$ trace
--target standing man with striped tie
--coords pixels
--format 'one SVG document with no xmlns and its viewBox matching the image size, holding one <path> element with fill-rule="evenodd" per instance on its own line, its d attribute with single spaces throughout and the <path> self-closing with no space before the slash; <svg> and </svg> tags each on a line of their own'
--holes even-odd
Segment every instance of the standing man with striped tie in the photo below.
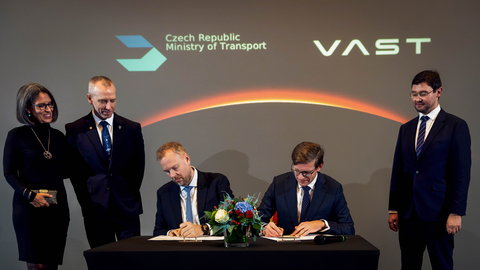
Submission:
<svg viewBox="0 0 480 270">
<path fill-rule="evenodd" d="M 439 105 L 439 100 L 443 90 L 439 74 L 435 71 L 426 70 L 421 72 L 414 77 L 410 94 L 415 109 L 419 112 L 419 116 L 401 126 L 395 151 L 390 190 L 389 211 L 389 225 L 392 230 L 399 233 L 399 240 L 401 252 L 402 269 L 421 269 L 425 247 L 428 249 L 432 269 L 453 269 L 453 258 L 454 236 L 461 228 L 461 221 L 466 211 L 467 196 L 470 179 L 471 157 L 471 141 L 468 126 L 465 121 L 451 114 L 445 112 Z"/>
<path fill-rule="evenodd" d="M 153 235 L 162 235 L 192 237 L 210 234 L 210 227 L 206 220 L 203 219 L 204 211 L 212 211 L 224 198 L 228 193 L 233 199 L 233 194 L 230 188 L 229 180 L 223 174 L 217 173 L 202 172 L 190 165 L 190 158 L 181 144 L 177 142 L 168 142 L 161 146 L 157 151 L 157 158 L 163 170 L 172 181 L 165 184 L 157 190 L 157 207 L 156 220 Z"/>
<path fill-rule="evenodd" d="M 296 146 L 291 155 L 292 161 L 291 171 L 275 177 L 265 194 L 258 209 L 262 222 L 265 224 L 263 234 L 268 237 L 274 237 L 289 234 L 296 236 L 302 236 L 312 233 L 319 233 L 355 235 L 354 224 L 343 193 L 342 185 L 330 176 L 320 173 L 324 163 L 323 161 L 324 151 L 320 145 L 312 142 L 302 142 Z M 269 220 L 277 212 L 278 223 Z"/>
<path fill-rule="evenodd" d="M 82 210 L 87 238 L 92 248 L 134 236 L 140 235 L 140 222 L 139 215 L 143 212 L 140 191 L 140 187 L 143 179 L 145 163 L 144 143 L 140 124 L 127 119 L 115 113 L 116 101 L 116 88 L 112 81 L 104 76 L 97 76 L 90 79 L 87 97 L 88 101 L 93 107 L 90 113 L 74 122 L 66 125 L 66 136 L 73 149 L 73 160 L 74 170 L 71 174 L 71 181 Z"/>
</svg>

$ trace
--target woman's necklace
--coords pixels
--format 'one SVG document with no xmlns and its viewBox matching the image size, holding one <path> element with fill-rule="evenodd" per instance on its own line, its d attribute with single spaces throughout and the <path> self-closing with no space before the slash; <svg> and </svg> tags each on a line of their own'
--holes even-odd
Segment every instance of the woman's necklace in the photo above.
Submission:
<svg viewBox="0 0 480 270">
<path fill-rule="evenodd" d="M 44 153 L 43 154 L 46 159 L 51 159 L 52 157 L 52 155 L 50 151 L 49 153 L 50 141 L 50 129 L 47 131 L 49 131 L 48 144 L 48 149 L 46 149 L 33 129 L 32 127 L 31 129 L 35 135 L 37 139 L 41 145 L 44 150 Z"/>
</svg>

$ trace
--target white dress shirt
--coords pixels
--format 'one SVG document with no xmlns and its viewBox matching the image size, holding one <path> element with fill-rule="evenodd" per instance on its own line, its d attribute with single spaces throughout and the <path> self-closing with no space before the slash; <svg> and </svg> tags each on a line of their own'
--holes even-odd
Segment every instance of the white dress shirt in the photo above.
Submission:
<svg viewBox="0 0 480 270">
<path fill-rule="evenodd" d="M 107 127 L 110 135 L 111 144 L 113 149 L 113 120 L 114 114 L 109 118 L 103 120 L 96 116 L 92 108 L 92 114 L 96 123 L 97 131 L 99 135 L 100 141 L 103 147 L 103 142 L 102 131 L 103 127 L 100 123 L 101 121 L 105 121 L 109 124 L 108 125 Z"/>
<path fill-rule="evenodd" d="M 194 170 L 194 175 L 190 184 L 188 185 L 194 187 L 190 190 L 190 194 L 189 194 L 184 190 L 185 186 L 180 186 L 180 200 L 182 216 L 182 222 L 186 222 L 187 220 L 186 206 L 187 204 L 187 195 L 191 196 L 192 210 L 192 216 L 194 220 L 193 224 L 200 225 L 200 217 L 198 216 L 197 203 L 197 191 L 198 173 L 195 167 L 191 166 Z M 171 231 L 177 229 L 177 228 L 173 229 L 170 229 L 167 233 L 166 235 L 169 235 Z M 210 228 L 210 224 L 206 223 L 209 227 Z M 210 234 L 210 236 L 212 232 L 210 229 Z"/>
<path fill-rule="evenodd" d="M 191 183 L 188 185 L 194 187 L 190 190 L 190 194 L 189 194 L 184 190 L 184 186 L 180 186 L 180 192 L 182 217 L 182 221 L 185 222 L 187 221 L 186 206 L 187 196 L 191 196 L 192 210 L 192 214 L 194 222 L 191 223 L 195 224 L 200 225 L 200 224 L 197 207 L 197 189 L 198 173 L 196 169 L 192 166 L 194 170 L 194 174 Z"/>
<path fill-rule="evenodd" d="M 424 139 L 425 141 L 433 125 L 435 120 L 439 113 L 441 109 L 440 105 L 438 103 L 438 106 L 428 114 L 426 116 L 430 117 L 428 118 L 430 119 L 426 121 L 426 124 L 425 137 Z M 421 113 L 419 113 L 419 120 L 417 125 L 417 129 L 415 139 L 415 150 L 417 145 L 418 134 L 422 120 L 421 122 L 421 118 L 425 115 Z"/>
<path fill-rule="evenodd" d="M 297 184 L 297 212 L 298 222 L 300 225 L 300 218 L 302 209 L 302 205 L 304 193 L 304 190 L 300 184 Z M 318 171 L 313 181 L 308 185 L 310 188 L 309 192 L 310 198 L 310 202 L 311 202 L 313 197 L 315 186 L 318 176 Z M 330 229 L 330 228 L 327 220 L 321 219 L 325 224 L 327 226 L 319 232 L 322 232 L 326 231 Z"/>
</svg>

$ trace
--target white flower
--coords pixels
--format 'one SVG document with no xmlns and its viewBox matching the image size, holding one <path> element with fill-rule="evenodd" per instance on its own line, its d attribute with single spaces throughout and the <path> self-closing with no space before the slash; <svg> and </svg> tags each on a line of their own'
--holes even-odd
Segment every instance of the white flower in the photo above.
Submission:
<svg viewBox="0 0 480 270">
<path fill-rule="evenodd" d="M 215 221 L 219 223 L 226 223 L 228 220 L 229 219 L 227 211 L 223 209 L 218 209 L 215 215 Z"/>
</svg>

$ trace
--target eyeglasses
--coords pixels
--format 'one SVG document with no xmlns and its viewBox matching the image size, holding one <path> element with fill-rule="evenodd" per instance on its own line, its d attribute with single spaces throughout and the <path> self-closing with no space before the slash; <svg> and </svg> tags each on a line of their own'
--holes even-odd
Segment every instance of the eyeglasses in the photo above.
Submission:
<svg viewBox="0 0 480 270">
<path fill-rule="evenodd" d="M 44 111 L 48 108 L 47 107 L 51 109 L 52 109 L 56 106 L 55 105 L 50 103 L 46 104 L 40 103 L 42 104 L 31 104 L 37 107 L 42 111 Z"/>
<path fill-rule="evenodd" d="M 428 91 L 423 91 L 418 93 L 416 92 L 412 92 L 408 95 L 412 98 L 417 98 L 419 96 L 422 98 L 424 98 L 428 96 L 429 94 L 433 92 L 434 91 L 426 92 Z"/>
<path fill-rule="evenodd" d="M 301 172 L 293 168 L 293 164 L 291 170 L 293 172 L 295 176 L 299 176 L 301 173 L 303 177 L 307 178 L 311 177 L 316 170 L 318 168 L 316 168 L 311 171 L 305 171 Z"/>
</svg>

